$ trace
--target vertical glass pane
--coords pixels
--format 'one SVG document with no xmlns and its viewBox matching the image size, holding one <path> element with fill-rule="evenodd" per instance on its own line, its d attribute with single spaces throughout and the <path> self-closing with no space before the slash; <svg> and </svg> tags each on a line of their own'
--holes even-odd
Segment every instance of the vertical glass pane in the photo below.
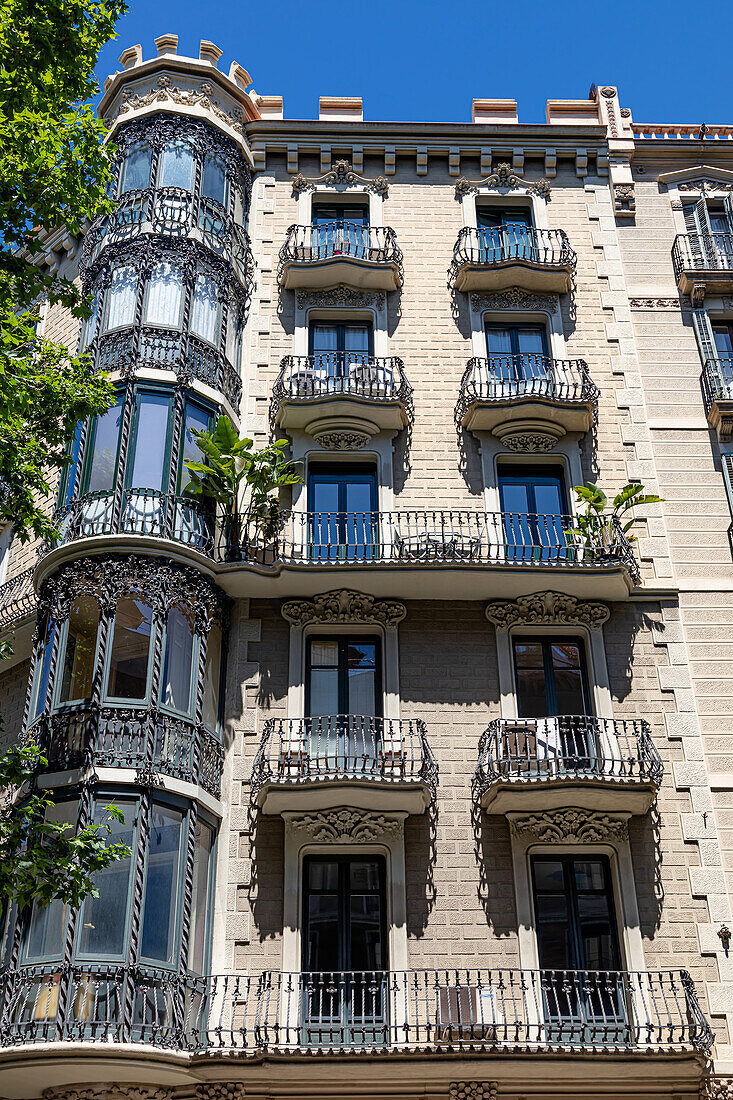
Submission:
<svg viewBox="0 0 733 1100">
<path fill-rule="evenodd" d="M 225 206 L 226 184 L 226 178 L 224 168 L 220 161 L 213 156 L 207 154 L 204 163 L 202 186 L 202 194 L 207 197 L 212 198 Z"/>
<path fill-rule="evenodd" d="M 317 324 L 312 324 L 310 330 L 310 341 L 313 354 L 318 354 L 331 352 L 335 352 L 338 348 L 338 337 L 337 326 L 334 324 L 319 323 Z"/>
<path fill-rule="evenodd" d="M 305 970 L 310 971 L 337 971 L 341 969 L 340 954 L 340 943 L 338 913 L 338 894 L 319 893 L 310 895 L 308 901 Z"/>
<path fill-rule="evenodd" d="M 353 481 L 347 480 L 345 488 L 346 490 L 346 512 L 365 513 L 371 512 L 373 505 L 372 480 L 367 478 L 355 479 Z"/>
<path fill-rule="evenodd" d="M 561 715 L 584 714 L 586 709 L 582 681 L 580 648 L 576 643 L 554 643 L 551 649 L 557 707 L 557 713 Z"/>
<path fill-rule="evenodd" d="M 219 727 L 219 705 L 221 670 L 222 642 L 221 629 L 217 623 L 212 623 L 208 637 L 205 664 L 205 676 L 203 710 L 203 721 L 207 728 L 213 732 L 218 733 Z"/>
<path fill-rule="evenodd" d="M 333 482 L 325 482 L 312 478 L 310 484 L 310 490 L 312 510 L 318 512 L 329 512 L 333 513 L 338 512 L 339 496 L 339 488 L 337 483 Z"/>
<path fill-rule="evenodd" d="M 154 267 L 150 274 L 147 289 L 145 312 L 145 320 L 146 324 L 171 327 L 175 328 L 179 326 L 183 285 L 183 277 L 180 269 L 169 263 L 160 263 Z"/>
<path fill-rule="evenodd" d="M 179 857 L 183 814 L 171 808 L 154 804 L 152 808 L 146 870 L 142 931 L 140 952 L 142 957 L 170 966 L 175 960 L 175 952 L 179 888 Z"/>
<path fill-rule="evenodd" d="M 134 323 L 138 278 L 136 272 L 131 268 L 120 268 L 113 272 L 112 278 L 106 294 L 106 318 L 105 331 L 120 327 L 129 326 Z"/>
<path fill-rule="evenodd" d="M 81 344 L 82 350 L 85 350 L 96 336 L 99 317 L 99 310 L 102 291 L 98 290 L 93 294 L 91 308 L 91 313 L 89 317 L 84 323 L 83 335 Z"/>
<path fill-rule="evenodd" d="M 121 179 L 119 193 L 122 194 L 131 190 L 140 190 L 148 188 L 150 183 L 151 151 L 150 147 L 139 147 L 129 151 L 123 162 L 121 173 Z"/>
<path fill-rule="evenodd" d="M 713 334 L 717 353 L 720 358 L 729 358 L 733 357 L 733 325 L 723 324 L 713 324 Z"/>
<path fill-rule="evenodd" d="M 217 326 L 219 306 L 218 302 L 217 287 L 213 279 L 202 275 L 197 275 L 195 283 L 193 304 L 190 327 L 191 332 L 215 345 L 217 338 Z"/>
<path fill-rule="evenodd" d="M 517 332 L 518 349 L 521 354 L 535 354 L 540 355 L 544 354 L 545 347 L 544 340 L 544 331 L 541 327 L 519 326 Z"/>
<path fill-rule="evenodd" d="M 187 401 L 185 409 L 183 435 L 181 449 L 181 461 L 179 479 L 179 494 L 186 494 L 189 490 L 191 483 L 191 475 L 186 464 L 188 462 L 200 462 L 202 458 L 202 453 L 192 431 L 209 431 L 211 426 L 211 415 L 208 411 L 193 403 Z"/>
<path fill-rule="evenodd" d="M 356 971 L 379 971 L 384 969 L 381 920 L 381 900 L 379 895 L 352 893 L 350 900 L 350 948 L 349 969 Z"/>
<path fill-rule="evenodd" d="M 230 364 L 238 370 L 240 366 L 241 340 L 241 329 L 240 325 L 239 312 L 235 305 L 230 305 L 227 316 L 226 349 L 226 357 Z"/>
<path fill-rule="evenodd" d="M 205 961 L 206 937 L 209 903 L 209 885 L 211 858 L 214 844 L 214 831 L 199 819 L 196 824 L 195 833 L 191 918 L 191 927 L 188 951 L 188 967 L 194 974 L 202 974 Z"/>
<path fill-rule="evenodd" d="M 169 143 L 164 148 L 161 160 L 159 186 L 180 188 L 191 191 L 192 185 L 194 160 L 191 148 L 183 143 Z"/>
<path fill-rule="evenodd" d="M 534 487 L 535 507 L 538 514 L 557 516 L 564 514 L 564 504 L 561 484 L 559 482 L 536 483 Z"/>
<path fill-rule="evenodd" d="M 344 333 L 344 350 L 347 352 L 359 352 L 365 354 L 369 352 L 371 332 L 371 326 L 364 324 L 361 325 L 351 324 L 345 326 Z"/>
<path fill-rule="evenodd" d="M 310 644 L 310 676 L 309 695 L 310 703 L 309 712 L 311 716 L 334 715 L 339 714 L 339 645 L 336 640 L 320 639 L 311 639 Z"/>
<path fill-rule="evenodd" d="M 190 608 L 173 607 L 167 615 L 161 699 L 164 705 L 184 713 L 189 713 L 191 705 L 191 679 L 193 644 L 193 614 Z"/>
<path fill-rule="evenodd" d="M 60 958 L 63 953 L 66 921 L 68 909 L 65 903 L 57 900 L 44 907 L 34 903 L 31 914 L 26 943 L 25 953 L 28 958 Z M 79 804 L 75 801 L 61 801 L 47 809 L 45 816 L 47 821 L 66 824 L 76 828 Z"/>
<path fill-rule="evenodd" d="M 116 463 L 123 403 L 123 395 L 119 395 L 114 405 L 102 415 L 96 418 L 91 429 L 92 438 L 92 449 L 85 492 L 101 492 L 110 491 L 114 488 Z"/>
<path fill-rule="evenodd" d="M 347 654 L 348 666 L 347 673 L 348 713 L 353 715 L 372 716 L 378 713 L 376 694 L 376 645 L 372 643 L 353 643 L 349 642 Z"/>
<path fill-rule="evenodd" d="M 98 898 L 88 897 L 83 904 L 80 915 L 77 944 L 78 955 L 106 958 L 123 955 L 127 946 L 127 917 L 129 893 L 131 883 L 133 860 L 129 857 L 111 865 L 96 875 L 94 881 L 99 894 Z M 124 842 L 134 851 L 133 839 L 136 804 L 115 799 L 114 803 L 122 812 L 124 823 L 111 820 L 110 842 Z M 109 802 L 96 802 L 93 821 L 100 824 L 107 812 Z"/>
<path fill-rule="evenodd" d="M 108 697 L 143 701 L 146 696 L 148 660 L 152 627 L 152 608 L 143 599 L 129 596 L 118 599 L 115 619 L 107 688 Z"/>
<path fill-rule="evenodd" d="M 167 444 L 167 432 L 170 404 L 170 398 L 161 394 L 140 394 L 138 401 L 138 413 L 134 460 L 132 469 L 131 486 L 135 488 L 145 488 L 160 492 L 163 486 L 165 470 L 165 460 Z"/>
<path fill-rule="evenodd" d="M 508 356 L 512 353 L 511 340 L 511 332 L 508 327 L 490 326 L 486 330 L 488 357 Z"/>
<path fill-rule="evenodd" d="M 99 620 L 99 606 L 95 598 L 89 595 L 77 597 L 70 609 L 59 696 L 59 703 L 88 699 L 91 695 Z"/>
<path fill-rule="evenodd" d="M 33 692 L 34 704 L 31 710 L 31 720 L 34 721 L 42 712 L 45 708 L 49 684 L 52 653 L 56 627 L 53 620 L 49 619 L 44 638 L 42 651 L 38 656 L 34 674 L 35 682 Z"/>
<path fill-rule="evenodd" d="M 61 490 L 59 494 L 59 507 L 68 505 L 74 494 L 77 472 L 81 451 L 81 445 L 83 433 L 83 422 L 78 422 L 69 449 L 70 462 L 64 470 Z"/>
</svg>

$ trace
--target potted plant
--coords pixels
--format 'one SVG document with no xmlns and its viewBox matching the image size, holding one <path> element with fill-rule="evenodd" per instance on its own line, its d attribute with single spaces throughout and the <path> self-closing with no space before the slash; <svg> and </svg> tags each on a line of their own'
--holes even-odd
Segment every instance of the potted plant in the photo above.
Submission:
<svg viewBox="0 0 733 1100">
<path fill-rule="evenodd" d="M 598 556 L 600 551 L 603 555 L 610 554 L 619 541 L 619 535 L 623 534 L 630 542 L 636 541 L 635 536 L 629 533 L 639 517 L 629 514 L 638 506 L 661 502 L 665 499 L 655 494 L 646 493 L 642 484 L 637 482 L 629 482 L 619 491 L 610 503 L 606 495 L 597 485 L 577 486 L 573 488 L 579 502 L 585 505 L 585 510 L 573 518 L 572 524 L 565 533 L 569 543 L 568 554 L 580 558 L 587 555 L 591 560 Z"/>
</svg>

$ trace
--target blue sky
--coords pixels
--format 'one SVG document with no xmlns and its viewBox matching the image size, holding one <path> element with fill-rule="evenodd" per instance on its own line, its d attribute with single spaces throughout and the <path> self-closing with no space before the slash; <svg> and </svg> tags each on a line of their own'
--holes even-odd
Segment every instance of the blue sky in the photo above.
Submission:
<svg viewBox="0 0 733 1100">
<path fill-rule="evenodd" d="M 129 0 L 130 10 L 118 27 L 119 37 L 102 51 L 97 73 L 101 81 L 118 67 L 117 56 L 126 46 L 140 42 L 146 59 L 154 54 L 153 38 L 167 32 L 179 33 L 179 52 L 197 56 L 200 38 L 212 39 L 225 52 L 219 66 L 226 71 L 234 58 L 250 72 L 257 92 L 284 95 L 286 118 L 317 118 L 318 95 L 363 95 L 365 120 L 469 121 L 472 97 L 517 98 L 520 122 L 543 121 L 546 98 L 586 98 L 591 82 L 619 85 L 622 105 L 631 107 L 636 122 L 733 123 L 731 76 L 732 3 L 691 7 L 680 0 L 611 0 L 581 3 L 574 0 L 486 0 L 460 4 L 446 0 L 269 0 L 239 4 L 228 0 Z"/>
</svg>

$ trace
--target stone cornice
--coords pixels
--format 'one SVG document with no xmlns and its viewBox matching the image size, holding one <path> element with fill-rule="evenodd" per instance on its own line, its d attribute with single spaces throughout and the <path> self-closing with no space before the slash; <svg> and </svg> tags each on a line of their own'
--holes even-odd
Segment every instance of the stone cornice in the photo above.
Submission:
<svg viewBox="0 0 733 1100">
<path fill-rule="evenodd" d="M 512 601 L 497 601 L 487 604 L 485 611 L 486 617 L 501 631 L 516 625 L 572 624 L 594 628 L 599 627 L 609 618 L 610 610 L 606 604 L 589 601 L 580 601 L 566 594 L 552 591 L 544 591 Z"/>
<path fill-rule="evenodd" d="M 378 600 L 371 596 L 347 589 L 340 589 L 317 595 L 311 600 L 305 599 L 285 601 L 281 609 L 283 617 L 293 625 L 304 626 L 311 622 L 324 623 L 378 623 L 387 628 L 395 628 L 406 615 L 406 609 L 403 603 L 395 600 Z"/>
</svg>

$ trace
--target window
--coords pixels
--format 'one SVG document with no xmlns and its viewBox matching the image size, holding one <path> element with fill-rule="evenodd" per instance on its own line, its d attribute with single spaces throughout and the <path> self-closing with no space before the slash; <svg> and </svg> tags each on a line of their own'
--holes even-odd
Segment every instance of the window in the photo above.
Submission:
<svg viewBox="0 0 733 1100">
<path fill-rule="evenodd" d="M 161 688 L 161 701 L 164 706 L 184 714 L 190 714 L 192 707 L 192 665 L 194 646 L 193 613 L 191 607 L 174 607 L 169 610 L 166 620 L 162 683 Z"/>
<path fill-rule="evenodd" d="M 142 597 L 124 596 L 117 601 L 112 638 L 111 652 L 107 677 L 107 696 L 114 699 L 144 702 L 147 696 L 147 683 L 153 616 L 152 608 Z"/>
<path fill-rule="evenodd" d="M 91 310 L 90 316 L 83 323 L 82 329 L 81 350 L 86 350 L 94 339 L 97 333 L 97 328 L 99 317 L 99 309 L 102 292 L 98 289 L 93 294 Z"/>
<path fill-rule="evenodd" d="M 240 371 L 241 363 L 242 341 L 242 328 L 238 309 L 235 304 L 230 304 L 227 316 L 226 345 L 226 358 L 236 371 Z"/>
<path fill-rule="evenodd" d="M 327 223 L 336 223 L 343 226 L 344 223 L 351 223 L 361 226 L 368 227 L 369 223 L 369 203 L 334 204 L 314 203 L 312 207 L 312 225 L 317 226 Z"/>
<path fill-rule="evenodd" d="M 131 443 L 132 462 L 128 459 L 128 486 L 137 489 L 148 489 L 160 494 L 167 483 L 169 437 L 172 400 L 166 393 L 138 391 L 135 402 L 133 437 Z"/>
<path fill-rule="evenodd" d="M 132 874 L 134 866 L 136 804 L 115 798 L 113 804 L 120 808 L 125 823 L 112 819 L 110 823 L 111 833 L 108 841 L 126 843 L 133 852 L 133 856 L 117 861 L 95 875 L 94 883 L 99 893 L 98 897 L 87 897 L 81 909 L 77 942 L 77 954 L 82 957 L 110 959 L 124 956 L 127 948 L 127 917 L 130 898 Z M 112 800 L 95 802 L 93 821 L 99 825 L 106 817 Z"/>
<path fill-rule="evenodd" d="M 220 732 L 220 692 L 222 676 L 222 632 L 218 623 L 212 621 L 207 641 L 205 664 L 205 675 L 203 709 L 203 722 L 208 730 L 218 736 Z"/>
<path fill-rule="evenodd" d="M 211 411 L 187 398 L 185 408 L 183 432 L 179 465 L 177 490 L 179 495 L 185 495 L 190 491 L 191 481 L 191 474 L 186 462 L 201 462 L 203 455 L 193 434 L 194 431 L 211 431 L 213 427 L 213 416 Z"/>
<path fill-rule="evenodd" d="M 169 142 L 164 147 L 161 159 L 158 186 L 163 187 L 180 188 L 188 191 L 192 190 L 194 162 L 193 152 L 190 146 L 181 142 Z"/>
<path fill-rule="evenodd" d="M 150 182 L 152 149 L 148 146 L 139 146 L 129 150 L 122 163 L 120 177 L 119 195 L 132 190 L 143 190 L 149 187 Z"/>
<path fill-rule="evenodd" d="M 177 955 L 178 931 L 178 902 L 180 874 L 182 827 L 185 819 L 183 813 L 169 806 L 154 804 L 151 809 L 151 815 L 145 874 L 140 954 L 143 959 L 165 966 L 175 965 Z"/>
<path fill-rule="evenodd" d="M 96 654 L 100 612 L 98 601 L 92 595 L 81 595 L 75 599 L 70 609 L 63 646 L 58 703 L 63 704 L 88 700 L 91 696 Z"/>
<path fill-rule="evenodd" d="M 587 678 L 584 646 L 581 639 L 512 636 L 518 716 L 530 718 L 560 715 L 581 715 L 593 713 Z"/>
<path fill-rule="evenodd" d="M 358 258 L 369 258 L 369 204 L 334 204 L 314 203 L 312 209 L 312 247 L 314 251 L 314 258 L 322 259 L 344 254 Z"/>
<path fill-rule="evenodd" d="M 58 958 L 63 954 L 65 927 L 68 910 L 67 904 L 59 900 L 52 900 L 48 906 L 42 906 L 37 903 L 33 904 L 25 942 L 25 955 L 27 960 L 41 960 L 47 958 Z M 72 826 L 74 830 L 77 826 L 78 806 L 76 801 L 59 801 L 45 809 L 45 821 Z"/>
<path fill-rule="evenodd" d="M 506 544 L 505 555 L 512 560 L 550 560 L 565 555 L 567 516 L 564 470 L 560 467 L 547 465 L 524 466 L 507 465 L 499 468 L 498 476 L 500 500 Z"/>
<path fill-rule="evenodd" d="M 214 830 L 198 817 L 196 822 L 193 873 L 191 912 L 191 924 L 188 954 L 188 969 L 199 976 L 205 972 L 207 937 L 208 898 L 211 892 L 213 873 L 213 854 L 215 838 Z"/>
<path fill-rule="evenodd" d="M 721 359 L 729 359 L 733 358 L 733 323 L 726 321 L 712 321 L 711 324 L 717 357 Z"/>
<path fill-rule="evenodd" d="M 311 760 L 318 760 L 322 766 L 333 767 L 339 764 L 345 769 L 364 768 L 367 761 L 375 761 L 379 751 L 379 723 L 373 720 L 382 713 L 382 706 L 379 659 L 379 643 L 376 638 L 342 637 L 311 637 L 307 639 L 306 694 L 306 712 L 313 720 L 308 724 L 309 738 L 308 752 Z"/>
<path fill-rule="evenodd" d="M 212 278 L 200 274 L 196 276 L 193 303 L 190 326 L 190 331 L 211 344 L 216 344 L 217 338 L 219 311 L 218 290 L 215 282 Z"/>
<path fill-rule="evenodd" d="M 733 243 L 730 236 L 733 232 L 733 197 L 727 196 L 720 205 L 709 205 L 704 195 L 695 203 L 685 203 L 683 209 L 686 230 L 689 235 L 688 241 L 692 260 L 695 266 L 717 269 L 733 267 Z"/>
<path fill-rule="evenodd" d="M 505 325 L 493 323 L 487 319 L 485 330 L 486 336 L 489 377 L 493 383 L 514 383 L 520 381 L 547 380 L 549 368 L 546 331 L 543 325 Z"/>
<path fill-rule="evenodd" d="M 533 255 L 532 214 L 530 207 L 514 207 L 484 206 L 478 205 L 476 210 L 479 248 L 479 263 L 493 263 L 511 259 L 531 259 Z"/>
<path fill-rule="evenodd" d="M 180 328 L 183 296 L 183 276 L 181 270 L 169 263 L 165 262 L 156 265 L 151 271 L 147 287 L 145 310 L 145 324 L 175 328 Z"/>
<path fill-rule="evenodd" d="M 309 353 L 313 358 L 313 371 L 316 379 L 320 382 L 327 382 L 333 379 L 352 376 L 357 379 L 367 378 L 369 373 L 369 357 L 372 353 L 373 332 L 371 324 L 366 322 L 337 323 L 336 322 L 312 322 L 309 328 Z"/>
<path fill-rule="evenodd" d="M 371 559 L 376 555 L 378 540 L 377 488 L 375 468 L 363 465 L 355 465 L 342 468 L 312 464 L 308 476 L 308 505 L 311 516 L 309 538 L 311 555 L 320 560 L 357 559 Z"/>
<path fill-rule="evenodd" d="M 138 277 L 133 268 L 125 267 L 114 271 L 105 297 L 105 317 L 104 332 L 134 324 L 138 282 Z"/>
<path fill-rule="evenodd" d="M 49 616 L 43 636 L 43 647 L 37 656 L 33 674 L 34 678 L 31 696 L 30 719 L 32 723 L 41 715 L 45 708 L 50 679 L 51 663 L 55 637 L 56 625 Z"/>
<path fill-rule="evenodd" d="M 84 493 L 100 493 L 111 492 L 114 487 L 124 395 L 119 394 L 114 404 L 103 414 L 92 421 L 89 431 L 89 438 L 86 450 L 86 467 L 82 484 Z"/>
<path fill-rule="evenodd" d="M 226 172 L 223 164 L 219 158 L 211 154 L 206 154 L 204 161 L 204 165 L 201 191 L 203 196 L 215 200 L 223 206 L 226 206 L 227 188 Z"/>
<path fill-rule="evenodd" d="M 79 421 L 76 426 L 73 437 L 68 448 L 69 462 L 62 471 L 60 482 L 58 498 L 58 506 L 61 510 L 69 504 L 74 494 L 77 471 L 81 454 L 81 447 L 83 435 L 83 422 Z"/>
</svg>

